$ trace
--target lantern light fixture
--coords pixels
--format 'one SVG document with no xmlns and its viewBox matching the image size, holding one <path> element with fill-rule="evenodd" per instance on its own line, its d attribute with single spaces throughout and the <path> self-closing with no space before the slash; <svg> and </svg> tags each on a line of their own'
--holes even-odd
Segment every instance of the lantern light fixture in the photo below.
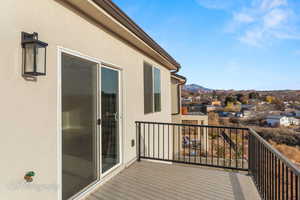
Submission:
<svg viewBox="0 0 300 200">
<path fill-rule="evenodd" d="M 23 50 L 23 74 L 26 76 L 45 76 L 46 74 L 46 49 L 48 45 L 47 43 L 43 42 L 38 39 L 38 33 L 35 32 L 31 34 L 23 32 L 22 31 L 21 38 L 21 42 Z"/>
</svg>

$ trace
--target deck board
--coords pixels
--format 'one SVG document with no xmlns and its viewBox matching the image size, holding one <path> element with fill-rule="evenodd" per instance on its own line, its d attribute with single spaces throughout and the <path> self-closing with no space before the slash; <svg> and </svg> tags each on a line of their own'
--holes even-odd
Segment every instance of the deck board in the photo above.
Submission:
<svg viewBox="0 0 300 200">
<path fill-rule="evenodd" d="M 168 164 L 156 163 L 144 161 L 140 162 L 137 162 L 132 165 L 113 178 L 102 186 L 95 192 L 86 199 L 89 200 L 183 200 L 197 200 L 195 199 L 204 200 L 255 200 L 260 198 L 252 179 L 244 173 L 238 173 L 210 168 L 206 168 L 188 165 Z"/>
</svg>

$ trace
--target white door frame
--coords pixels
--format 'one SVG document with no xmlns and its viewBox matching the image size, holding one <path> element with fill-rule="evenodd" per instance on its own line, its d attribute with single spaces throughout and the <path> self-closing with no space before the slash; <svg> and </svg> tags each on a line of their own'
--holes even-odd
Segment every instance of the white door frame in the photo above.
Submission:
<svg viewBox="0 0 300 200">
<path fill-rule="evenodd" d="M 121 86 L 122 88 L 121 80 L 122 82 L 121 75 L 121 70 L 114 68 L 113 68 L 102 63 L 100 69 L 99 67 L 100 72 L 99 75 L 101 78 L 101 69 L 104 68 L 105 68 L 118 72 L 118 103 L 119 101 L 118 108 L 118 116 L 117 114 L 118 119 L 118 123 L 119 141 L 119 154 L 120 158 L 119 159 L 119 163 L 104 173 L 102 171 L 102 160 L 100 159 L 101 160 L 100 167 L 101 171 L 100 175 L 100 179 L 103 178 L 108 175 L 113 171 L 121 166 L 123 162 L 122 163 L 123 159 L 123 138 L 122 115 L 122 109 L 123 107 L 121 101 L 122 103 L 122 93 Z M 102 142 L 102 131 L 100 131 L 100 137 L 101 137 L 100 141 Z M 100 148 L 100 153 L 102 159 L 102 148 Z M 101 109 L 101 98 L 99 98 L 100 102 L 99 108 L 100 107 Z M 99 94 L 101 97 L 101 93 Z M 101 91 L 101 87 L 100 90 Z"/>
<path fill-rule="evenodd" d="M 70 198 L 70 200 L 80 200 L 88 194 L 97 188 L 111 177 L 107 177 L 114 171 L 121 170 L 121 168 L 124 168 L 124 137 L 125 139 L 124 130 L 124 124 L 123 93 L 123 73 L 122 68 L 118 66 L 111 63 L 105 62 L 97 58 L 91 57 L 83 54 L 77 51 L 72 50 L 59 46 L 57 48 L 57 147 L 58 145 L 57 152 L 57 165 L 58 175 L 57 179 L 58 191 L 58 200 L 62 200 L 62 136 L 62 112 L 62 96 L 61 98 L 62 85 L 61 81 L 62 75 L 62 54 L 64 53 L 90 61 L 98 64 L 98 82 L 97 86 L 98 92 L 98 100 L 97 117 L 101 119 L 101 80 L 101 68 L 104 67 L 114 70 L 118 71 L 119 83 L 119 113 L 118 118 L 119 124 L 119 144 L 120 162 L 114 167 L 103 174 L 102 173 L 102 166 L 101 168 L 102 157 L 100 145 L 101 144 L 101 126 L 97 126 L 97 137 L 100 137 L 97 143 L 97 148 L 96 152 L 98 155 L 98 163 L 97 161 L 98 169 L 98 176 L 97 181 L 95 181 L 88 186 L 77 194 Z"/>
</svg>

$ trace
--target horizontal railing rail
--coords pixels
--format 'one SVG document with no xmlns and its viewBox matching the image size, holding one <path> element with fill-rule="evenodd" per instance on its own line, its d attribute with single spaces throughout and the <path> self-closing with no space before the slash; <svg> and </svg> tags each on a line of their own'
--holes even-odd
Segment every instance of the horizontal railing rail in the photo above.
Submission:
<svg viewBox="0 0 300 200">
<path fill-rule="evenodd" d="M 236 127 L 216 126 L 185 124 L 150 122 L 144 122 L 136 121 L 138 142 L 138 157 L 141 159 L 148 159 L 182 163 L 199 165 L 224 168 L 238 170 L 248 170 L 248 129 Z"/>
<path fill-rule="evenodd" d="M 300 183 L 300 171 L 298 167 L 293 164 L 290 160 L 283 155 L 259 135 L 252 129 L 249 129 L 250 134 L 249 137 L 249 170 L 260 193 L 263 199 L 270 200 L 299 200 L 300 198 L 299 194 L 300 188 L 299 189 Z"/>
<path fill-rule="evenodd" d="M 157 122 L 153 122 L 141 121 L 137 121 L 134 123 L 139 124 L 151 124 L 168 125 L 185 126 L 190 126 L 199 127 L 216 128 L 234 129 L 236 129 L 248 131 L 249 130 L 248 128 L 238 127 L 222 126 L 205 125 L 191 124 L 174 123 Z"/>
<path fill-rule="evenodd" d="M 222 168 L 228 169 L 248 171 L 252 178 L 262 198 L 266 200 L 300 200 L 300 169 L 271 145 L 252 129 L 236 127 L 187 124 L 136 121 L 137 139 L 137 152 L 138 160 L 143 159 L 147 159 L 198 165 Z"/>
</svg>

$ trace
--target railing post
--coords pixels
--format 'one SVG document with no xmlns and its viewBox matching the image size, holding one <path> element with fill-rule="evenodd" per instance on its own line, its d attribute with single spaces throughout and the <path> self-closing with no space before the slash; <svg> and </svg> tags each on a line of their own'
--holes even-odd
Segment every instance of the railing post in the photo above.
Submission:
<svg viewBox="0 0 300 200">
<path fill-rule="evenodd" d="M 137 161 L 140 162 L 141 160 L 140 156 L 141 158 L 141 125 L 138 121 L 137 126 L 137 141 L 138 139 L 137 144 L 138 144 L 137 147 L 138 145 L 137 150 Z"/>
<path fill-rule="evenodd" d="M 251 149 L 251 137 L 249 129 L 248 131 L 248 174 L 251 174 L 251 164 L 252 166 L 251 159 L 252 154 Z"/>
</svg>

